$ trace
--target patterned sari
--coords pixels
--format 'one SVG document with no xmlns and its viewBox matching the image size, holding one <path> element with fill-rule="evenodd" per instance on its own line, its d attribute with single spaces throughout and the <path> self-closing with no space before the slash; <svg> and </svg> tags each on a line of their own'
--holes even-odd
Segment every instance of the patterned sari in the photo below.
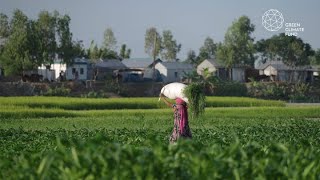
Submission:
<svg viewBox="0 0 320 180">
<path fill-rule="evenodd" d="M 177 100 L 176 98 L 176 104 L 173 104 L 174 112 L 174 126 L 173 131 L 170 137 L 170 143 L 176 142 L 180 137 L 185 138 L 192 138 L 192 136 L 191 131 L 189 127 L 188 120 L 187 104 L 182 99 L 178 98 Z"/>
</svg>

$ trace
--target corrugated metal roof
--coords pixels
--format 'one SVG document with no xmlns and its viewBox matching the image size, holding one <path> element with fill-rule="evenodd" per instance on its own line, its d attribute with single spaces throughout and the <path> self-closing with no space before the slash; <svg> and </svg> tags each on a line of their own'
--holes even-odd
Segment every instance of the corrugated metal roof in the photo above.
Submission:
<svg viewBox="0 0 320 180">
<path fill-rule="evenodd" d="M 219 67 L 217 68 L 221 67 L 224 67 L 223 63 L 222 63 L 215 59 L 205 59 L 208 61 L 215 67 Z"/>
<path fill-rule="evenodd" d="M 100 60 L 102 61 L 98 61 L 95 66 L 98 67 L 103 68 L 118 69 L 126 68 L 126 66 L 119 60 Z"/>
<path fill-rule="evenodd" d="M 161 62 L 162 65 L 168 69 L 193 69 L 193 66 L 192 65 L 188 63 L 174 62 Z"/>
<path fill-rule="evenodd" d="M 121 62 L 128 68 L 146 68 L 153 64 L 153 59 L 151 58 L 132 58 L 130 59 L 125 59 Z M 158 62 L 162 60 L 158 59 L 155 61 Z"/>
<path fill-rule="evenodd" d="M 264 70 L 265 69 L 269 66 L 270 66 L 278 70 L 305 70 L 311 67 L 309 66 L 301 66 L 293 68 L 285 64 L 281 61 L 269 61 L 257 67 L 256 69 L 260 70 Z"/>
</svg>

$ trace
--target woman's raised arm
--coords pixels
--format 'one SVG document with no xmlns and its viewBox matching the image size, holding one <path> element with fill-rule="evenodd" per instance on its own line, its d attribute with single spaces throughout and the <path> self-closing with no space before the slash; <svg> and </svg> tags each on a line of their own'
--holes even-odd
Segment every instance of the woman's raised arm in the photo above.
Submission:
<svg viewBox="0 0 320 180">
<path fill-rule="evenodd" d="M 173 106 L 173 104 L 167 101 L 164 95 L 162 93 L 160 96 L 163 101 L 164 101 L 166 105 L 172 108 Z"/>
</svg>

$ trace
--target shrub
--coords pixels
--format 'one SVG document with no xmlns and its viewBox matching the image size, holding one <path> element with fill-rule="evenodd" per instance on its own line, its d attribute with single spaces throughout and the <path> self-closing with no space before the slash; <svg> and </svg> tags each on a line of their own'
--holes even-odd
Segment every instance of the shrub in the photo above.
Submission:
<svg viewBox="0 0 320 180">
<path fill-rule="evenodd" d="M 47 96 L 68 96 L 70 93 L 71 89 L 67 88 L 66 89 L 63 85 L 62 87 L 56 87 L 52 88 L 48 87 L 50 88 L 42 95 Z"/>
<path fill-rule="evenodd" d="M 81 96 L 81 97 L 88 98 L 108 98 L 108 96 L 104 93 L 105 92 L 101 90 L 97 92 L 95 91 L 90 91 L 90 92 L 86 94 Z"/>
<path fill-rule="evenodd" d="M 229 81 L 225 82 L 220 82 L 214 85 L 214 89 L 213 94 L 215 96 L 247 96 L 248 94 L 247 89 L 244 83 L 237 82 L 233 81 Z"/>
<path fill-rule="evenodd" d="M 310 89 L 311 89 L 309 85 L 304 83 L 295 83 L 295 84 L 283 82 L 267 82 L 269 83 L 257 82 L 254 81 L 249 84 L 250 86 L 249 91 L 249 95 L 253 97 L 268 99 L 286 100 L 295 101 L 305 101 L 310 99 L 309 95 Z"/>
</svg>

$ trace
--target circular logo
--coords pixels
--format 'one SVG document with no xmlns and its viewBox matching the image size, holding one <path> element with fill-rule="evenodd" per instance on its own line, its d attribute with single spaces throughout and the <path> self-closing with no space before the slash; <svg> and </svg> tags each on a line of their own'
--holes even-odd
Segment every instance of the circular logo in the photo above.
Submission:
<svg viewBox="0 0 320 180">
<path fill-rule="evenodd" d="M 262 25 L 269 31 L 277 31 L 282 28 L 284 20 L 282 13 L 275 9 L 270 9 L 263 14 L 262 19 Z"/>
</svg>

